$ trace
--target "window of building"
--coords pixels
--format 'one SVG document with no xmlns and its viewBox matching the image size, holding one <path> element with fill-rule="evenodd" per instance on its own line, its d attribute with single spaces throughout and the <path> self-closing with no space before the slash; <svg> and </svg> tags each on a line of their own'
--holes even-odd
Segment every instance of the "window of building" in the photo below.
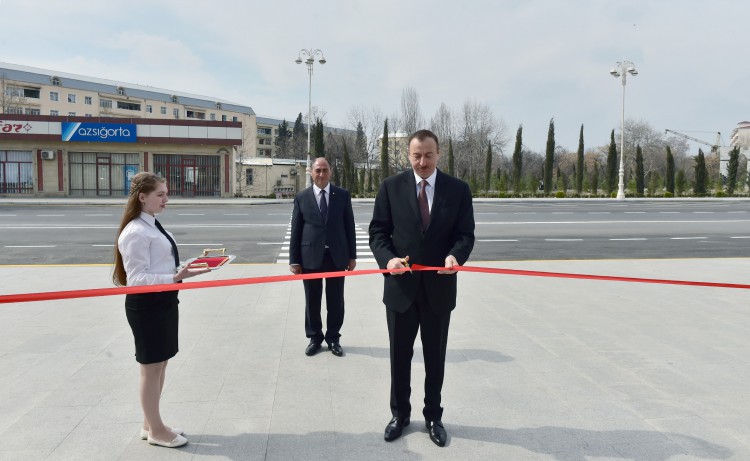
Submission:
<svg viewBox="0 0 750 461">
<path fill-rule="evenodd" d="M 210 120 L 215 121 L 216 119 L 216 115 L 215 113 L 211 113 L 210 116 Z"/>
<path fill-rule="evenodd" d="M 246 178 L 246 185 L 250 186 L 253 185 L 253 169 L 251 168 L 247 168 L 245 172 Z"/>
<path fill-rule="evenodd" d="M 179 117 L 179 110 L 178 108 L 174 108 L 173 111 L 173 115 L 175 119 L 178 119 Z"/>
<path fill-rule="evenodd" d="M 186 118 L 191 118 L 203 120 L 205 119 L 205 113 L 191 110 L 187 110 L 186 113 Z"/>
<path fill-rule="evenodd" d="M 8 151 L 0 150 L 0 193 L 23 194 L 29 194 L 33 193 L 33 160 L 31 151 Z"/>
<path fill-rule="evenodd" d="M 67 99 L 69 104 L 70 103 L 76 103 L 76 94 L 68 94 Z"/>
<path fill-rule="evenodd" d="M 31 108 L 25 108 L 24 113 L 26 115 L 41 115 L 40 110 L 41 109 Z"/>
<path fill-rule="evenodd" d="M 51 79 L 51 82 L 53 86 L 61 86 L 61 81 L 59 77 L 55 76 L 54 75 Z"/>
<path fill-rule="evenodd" d="M 24 112 L 23 108 L 18 106 L 14 106 L 6 108 L 5 113 L 8 114 L 22 115 Z"/>
<path fill-rule="evenodd" d="M 92 153 L 68 152 L 68 164 L 70 191 L 70 196 L 125 196 L 129 195 L 128 171 L 139 171 L 139 153 Z"/>
<path fill-rule="evenodd" d="M 92 105 L 92 97 L 90 96 L 85 96 L 84 101 L 85 104 L 88 105 Z"/>
<path fill-rule="evenodd" d="M 40 99 L 40 90 L 35 88 L 26 88 L 8 85 L 5 89 L 5 94 L 10 97 L 25 98 Z"/>
<path fill-rule="evenodd" d="M 178 101 L 178 97 L 176 95 L 172 95 L 171 98 L 172 103 L 177 103 Z"/>
<path fill-rule="evenodd" d="M 271 135 L 272 133 L 272 129 L 270 128 L 258 128 L 257 131 L 258 134 L 265 135 Z"/>
<path fill-rule="evenodd" d="M 72 117 L 76 116 L 76 112 L 68 112 L 68 116 L 71 117 Z"/>
<path fill-rule="evenodd" d="M 148 113 L 152 113 L 153 111 L 153 109 L 152 105 L 146 105 L 146 112 Z"/>
<path fill-rule="evenodd" d="M 49 97 L 50 101 L 59 101 L 59 96 L 58 92 L 54 91 L 50 91 Z"/>
<path fill-rule="evenodd" d="M 226 115 L 222 115 L 221 117 L 223 122 L 227 121 L 227 117 Z"/>
<path fill-rule="evenodd" d="M 117 88 L 117 94 L 120 95 L 126 95 L 126 92 L 124 87 L 121 86 Z"/>
<path fill-rule="evenodd" d="M 160 111 L 162 115 L 166 115 L 167 114 L 167 110 L 166 106 L 162 106 L 160 109 Z"/>
<path fill-rule="evenodd" d="M 120 109 L 134 111 L 140 111 L 141 107 L 140 103 L 134 103 L 123 101 L 117 101 L 117 108 Z"/>
<path fill-rule="evenodd" d="M 153 171 L 167 180 L 170 196 L 221 196 L 220 182 L 221 164 L 219 155 L 197 155 L 155 154 Z"/>
<path fill-rule="evenodd" d="M 222 106 L 220 102 L 216 102 L 215 106 L 217 110 L 218 109 L 221 109 L 222 107 Z"/>
<path fill-rule="evenodd" d="M 113 107 L 113 102 L 112 100 L 104 99 L 100 99 L 100 103 L 99 104 L 101 108 L 109 109 Z"/>
<path fill-rule="evenodd" d="M 91 113 L 87 113 L 86 112 L 85 117 L 92 117 L 92 114 Z"/>
<path fill-rule="evenodd" d="M 59 111 L 57 110 L 50 110 L 50 116 L 59 116 Z"/>
<path fill-rule="evenodd" d="M 232 119 L 233 122 L 237 122 L 238 121 L 238 117 L 237 116 L 233 116 Z"/>
</svg>

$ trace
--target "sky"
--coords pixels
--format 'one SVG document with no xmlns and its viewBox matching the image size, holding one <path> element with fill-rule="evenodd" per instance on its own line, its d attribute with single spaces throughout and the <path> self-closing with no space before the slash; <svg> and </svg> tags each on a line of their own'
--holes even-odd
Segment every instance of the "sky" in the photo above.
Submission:
<svg viewBox="0 0 750 461">
<path fill-rule="evenodd" d="M 586 148 L 608 144 L 611 130 L 620 131 L 623 95 L 622 81 L 608 74 L 617 61 L 631 60 L 640 74 L 628 78 L 625 88 L 625 118 L 648 122 L 655 130 L 673 129 L 713 143 L 719 131 L 727 145 L 737 123 L 750 119 L 750 60 L 747 56 L 747 31 L 750 20 L 750 2 L 743 0 L 463 0 L 317 0 L 110 1 L 0 0 L 0 61 L 213 97 L 252 107 L 258 115 L 293 120 L 308 109 L 308 73 L 305 65 L 294 64 L 301 49 L 321 49 L 327 64 L 315 63 L 312 81 L 312 104 L 325 112 L 327 125 L 349 127 L 348 115 L 353 107 L 379 108 L 386 117 L 398 113 L 404 88 L 415 88 L 426 124 L 444 102 L 457 115 L 466 100 L 487 105 L 512 139 L 505 152 L 510 156 L 517 127 L 522 124 L 525 148 L 544 153 L 550 118 L 554 118 L 556 144 L 574 152 L 578 148 L 579 129 L 583 124 Z"/>
</svg>

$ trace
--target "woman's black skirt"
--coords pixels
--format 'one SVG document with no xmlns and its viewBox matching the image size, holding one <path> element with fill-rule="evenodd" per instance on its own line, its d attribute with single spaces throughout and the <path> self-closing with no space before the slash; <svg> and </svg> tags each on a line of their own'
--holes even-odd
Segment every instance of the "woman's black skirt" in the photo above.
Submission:
<svg viewBox="0 0 750 461">
<path fill-rule="evenodd" d="M 178 291 L 136 294 L 127 294 L 125 300 L 126 316 L 134 336 L 135 346 L 135 355 L 137 362 L 143 364 L 158 363 L 174 357 L 178 351 L 178 324 L 179 318 L 178 303 Z"/>
</svg>

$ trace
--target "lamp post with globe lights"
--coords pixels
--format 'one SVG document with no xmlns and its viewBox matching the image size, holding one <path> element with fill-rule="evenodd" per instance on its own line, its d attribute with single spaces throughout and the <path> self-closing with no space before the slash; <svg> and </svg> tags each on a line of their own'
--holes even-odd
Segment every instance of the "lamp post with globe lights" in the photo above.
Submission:
<svg viewBox="0 0 750 461">
<path fill-rule="evenodd" d="M 624 166 L 623 162 L 624 156 L 624 130 L 625 108 L 625 89 L 627 77 L 627 74 L 634 76 L 638 75 L 635 65 L 630 61 L 625 60 L 621 62 L 617 62 L 615 66 L 610 70 L 610 74 L 616 78 L 621 78 L 623 90 L 622 95 L 621 133 L 621 148 L 619 170 L 619 178 L 617 198 L 619 200 L 625 200 L 624 183 Z"/>
<path fill-rule="evenodd" d="M 304 61 L 307 66 L 309 75 L 308 98 L 308 121 L 307 126 L 308 130 L 307 137 L 307 150 L 306 173 L 306 187 L 311 187 L 311 126 L 312 122 L 311 117 L 311 85 L 315 58 L 319 56 L 318 62 L 322 65 L 326 63 L 323 53 L 320 49 L 301 49 L 295 62 L 301 65 Z M 302 60 L 304 56 L 306 59 Z"/>
</svg>

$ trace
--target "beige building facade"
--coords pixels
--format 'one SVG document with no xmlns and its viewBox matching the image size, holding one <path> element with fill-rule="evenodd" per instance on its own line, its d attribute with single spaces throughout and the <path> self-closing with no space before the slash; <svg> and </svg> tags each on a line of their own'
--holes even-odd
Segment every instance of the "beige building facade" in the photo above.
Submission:
<svg viewBox="0 0 750 461">
<path fill-rule="evenodd" d="M 255 155 L 257 132 L 253 108 L 218 99 L 0 62 L 0 195 L 67 196 L 114 196 L 127 194 L 128 178 L 138 171 L 155 171 L 168 179 L 171 196 L 237 196 L 237 157 Z"/>
</svg>

